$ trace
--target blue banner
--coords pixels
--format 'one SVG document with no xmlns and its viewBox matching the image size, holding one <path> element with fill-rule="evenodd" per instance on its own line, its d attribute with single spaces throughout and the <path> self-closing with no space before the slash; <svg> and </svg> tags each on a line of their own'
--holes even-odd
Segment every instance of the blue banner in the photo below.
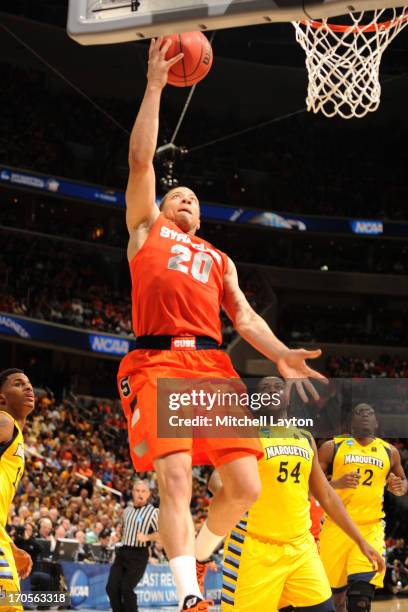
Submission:
<svg viewBox="0 0 408 612">
<path fill-rule="evenodd" d="M 0 335 L 14 336 L 19 338 L 58 346 L 75 349 L 82 351 L 102 354 L 119 357 L 123 356 L 135 348 L 135 339 L 111 334 L 100 334 L 94 332 L 28 318 L 19 316 L 12 314 L 0 312 Z"/>
<path fill-rule="evenodd" d="M 107 564 L 96 564 L 61 562 L 63 572 L 68 591 L 70 595 L 72 609 L 83 609 L 110 610 L 109 600 L 105 591 L 111 565 Z M 146 607 L 150 608 L 157 607 L 177 606 L 177 594 L 171 571 L 168 564 L 153 565 L 149 564 L 143 577 L 135 591 L 138 598 L 138 608 Z M 216 603 L 220 602 L 222 582 L 222 573 L 220 569 L 216 572 L 208 571 L 205 581 L 205 595 Z"/>
<path fill-rule="evenodd" d="M 0 184 L 11 184 L 24 189 L 46 192 L 50 195 L 77 199 L 94 202 L 98 202 L 112 206 L 125 207 L 125 197 L 124 192 L 78 182 L 20 170 L 2 166 L 0 166 Z"/>
<path fill-rule="evenodd" d="M 306 231 L 322 233 L 338 233 L 364 235 L 408 236 L 408 223 L 381 221 L 373 219 L 356 219 L 280 213 L 249 208 L 228 206 L 214 203 L 201 202 L 201 212 L 203 220 L 222 221 L 241 223 L 249 223 L 271 228 L 296 231 Z M 70 198 L 122 208 L 125 208 L 125 195 L 123 191 L 96 186 L 56 177 L 0 166 L 0 185 L 7 186 L 11 185 L 27 190 L 44 192 L 57 197 Z"/>
</svg>

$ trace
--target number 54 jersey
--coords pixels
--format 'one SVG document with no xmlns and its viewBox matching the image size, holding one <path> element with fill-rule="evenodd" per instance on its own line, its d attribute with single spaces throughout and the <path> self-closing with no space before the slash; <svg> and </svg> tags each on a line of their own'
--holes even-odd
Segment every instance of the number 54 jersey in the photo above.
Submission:
<svg viewBox="0 0 408 612">
<path fill-rule="evenodd" d="M 262 489 L 260 497 L 251 508 L 246 519 L 246 529 L 249 534 L 268 541 L 291 542 L 308 533 L 311 526 L 309 495 L 309 480 L 314 454 L 309 433 L 296 429 L 276 427 L 272 427 L 267 431 L 261 433 L 261 441 L 264 452 L 263 458 L 258 462 L 258 466 L 262 485 Z"/>
<path fill-rule="evenodd" d="M 383 506 L 383 498 L 385 483 L 391 467 L 390 457 L 391 453 L 390 444 L 379 438 L 375 438 L 370 444 L 362 446 L 354 437 L 343 437 L 334 437 L 334 456 L 331 468 L 331 474 L 332 480 L 336 480 L 348 473 L 356 471 L 361 475 L 357 488 L 336 489 L 344 504 L 348 513 L 357 524 L 363 524 L 377 521 L 384 517 Z"/>
<path fill-rule="evenodd" d="M 132 282 L 132 309 L 133 329 L 136 336 L 153 335 L 176 335 L 208 336 L 221 343 L 221 326 L 219 313 L 223 296 L 224 275 L 228 264 L 228 259 L 226 255 L 201 238 L 184 232 L 175 224 L 160 214 L 141 249 L 130 262 L 130 267 Z"/>
</svg>

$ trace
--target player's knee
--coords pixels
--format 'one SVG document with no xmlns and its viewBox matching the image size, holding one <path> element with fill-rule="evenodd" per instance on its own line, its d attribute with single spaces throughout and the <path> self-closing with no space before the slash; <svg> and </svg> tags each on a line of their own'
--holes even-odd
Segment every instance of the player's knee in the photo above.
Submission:
<svg viewBox="0 0 408 612">
<path fill-rule="evenodd" d="M 340 591 L 342 592 L 337 592 L 333 593 L 333 599 L 335 607 L 336 612 L 346 612 L 346 591 Z"/>
<path fill-rule="evenodd" d="M 183 466 L 172 465 L 162 473 L 159 483 L 159 487 L 161 502 L 169 499 L 174 503 L 182 503 L 186 501 L 186 499 L 188 504 L 191 497 L 191 475 L 187 473 Z"/>
<path fill-rule="evenodd" d="M 236 487 L 231 487 L 228 492 L 228 496 L 235 505 L 242 507 L 245 511 L 251 507 L 258 499 L 261 493 L 261 482 L 254 478 L 254 481 L 242 483 Z"/>
<path fill-rule="evenodd" d="M 371 603 L 374 597 L 375 587 L 370 583 L 362 581 L 356 581 L 351 584 L 347 593 L 347 608 L 348 612 L 369 612 L 371 609 Z"/>
</svg>

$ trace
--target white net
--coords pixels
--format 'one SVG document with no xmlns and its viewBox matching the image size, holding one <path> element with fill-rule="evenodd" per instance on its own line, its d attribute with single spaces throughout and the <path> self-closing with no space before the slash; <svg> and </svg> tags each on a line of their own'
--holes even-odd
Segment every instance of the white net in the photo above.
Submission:
<svg viewBox="0 0 408 612">
<path fill-rule="evenodd" d="M 306 53 L 306 65 L 309 76 L 308 94 L 306 99 L 308 110 L 316 113 L 320 111 L 328 117 L 340 116 L 346 119 L 355 117 L 359 118 L 377 109 L 380 103 L 381 87 L 379 80 L 379 72 L 382 55 L 386 47 L 408 23 L 408 7 L 389 9 L 380 9 L 369 12 L 350 13 L 350 24 L 345 26 L 328 23 L 327 19 L 292 22 L 296 31 L 296 39 Z"/>
</svg>

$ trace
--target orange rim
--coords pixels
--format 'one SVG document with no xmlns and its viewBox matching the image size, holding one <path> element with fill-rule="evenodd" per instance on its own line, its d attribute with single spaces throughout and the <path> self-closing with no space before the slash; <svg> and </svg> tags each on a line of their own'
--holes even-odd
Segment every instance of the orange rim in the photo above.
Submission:
<svg viewBox="0 0 408 612">
<path fill-rule="evenodd" d="M 334 32 L 340 33 L 348 31 L 354 33 L 359 33 L 357 32 L 366 33 L 375 32 L 379 30 L 387 30 L 398 25 L 401 22 L 408 21 L 408 9 L 405 9 L 403 14 L 401 16 L 391 20 L 383 22 L 370 24 L 365 26 L 350 26 L 325 23 L 311 19 L 309 20 L 302 20 L 298 22 L 305 26 L 310 26 L 315 29 L 326 28 Z"/>
</svg>

